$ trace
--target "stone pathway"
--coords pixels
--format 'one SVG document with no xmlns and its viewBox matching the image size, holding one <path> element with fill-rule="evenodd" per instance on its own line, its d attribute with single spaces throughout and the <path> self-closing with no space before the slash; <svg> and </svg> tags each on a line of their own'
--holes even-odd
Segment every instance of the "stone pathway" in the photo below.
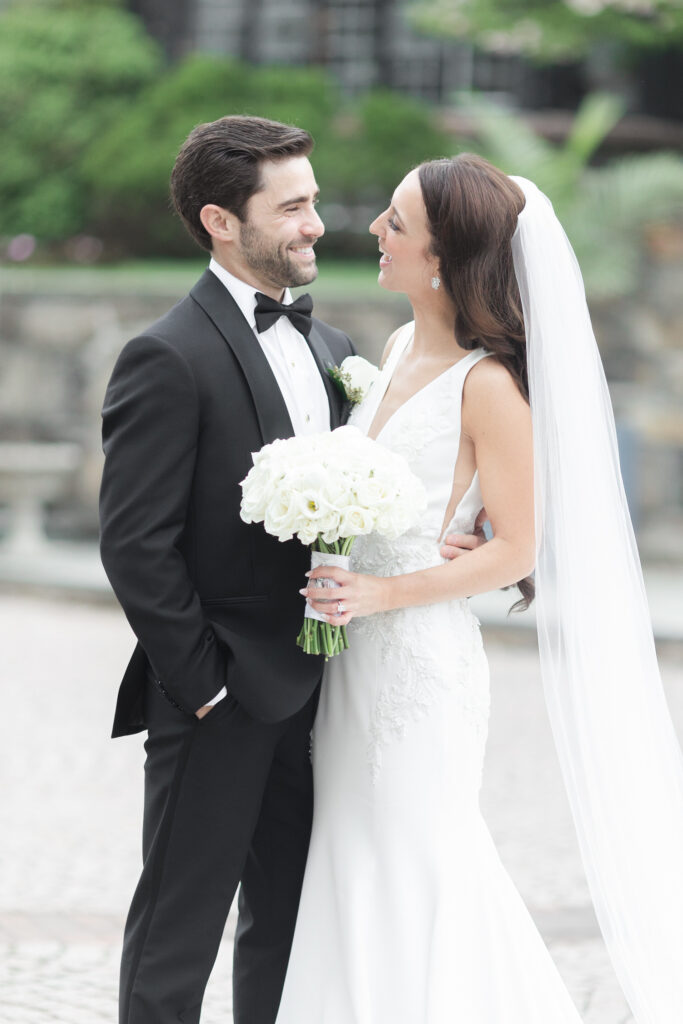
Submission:
<svg viewBox="0 0 683 1024">
<path fill-rule="evenodd" d="M 118 963 L 123 918 L 138 874 L 143 752 L 141 736 L 112 742 L 108 739 L 117 683 L 132 648 L 132 637 L 122 614 L 113 606 L 0 594 L 0 642 L 4 715 L 0 719 L 0 1021 L 7 1024 L 115 1024 Z M 534 651 L 508 636 L 504 645 L 494 638 L 488 646 L 492 670 L 493 710 L 482 807 L 502 857 L 537 921 L 587 1024 L 626 1024 L 631 1020 L 595 926 L 545 713 Z M 231 919 L 206 996 L 202 1024 L 230 1024 L 230 955 Z M 676 722 L 683 726 L 683 662 L 671 653 L 662 666 L 669 699 Z"/>
</svg>

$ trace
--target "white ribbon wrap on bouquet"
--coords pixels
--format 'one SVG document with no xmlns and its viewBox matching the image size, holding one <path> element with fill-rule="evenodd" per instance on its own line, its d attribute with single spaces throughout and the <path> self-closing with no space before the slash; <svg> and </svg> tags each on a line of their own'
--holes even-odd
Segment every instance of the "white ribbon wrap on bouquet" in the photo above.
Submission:
<svg viewBox="0 0 683 1024">
<path fill-rule="evenodd" d="M 320 566 L 335 566 L 347 570 L 349 569 L 350 561 L 349 556 L 322 552 L 313 549 L 311 559 L 311 568 L 312 570 Z M 316 585 L 321 588 L 337 588 L 341 585 L 329 577 L 322 577 L 309 581 L 309 585 Z M 325 617 L 320 614 L 307 603 L 305 610 L 305 616 L 320 621 L 325 621 Z M 331 602 L 331 611 L 336 609 L 336 605 Z"/>
</svg>

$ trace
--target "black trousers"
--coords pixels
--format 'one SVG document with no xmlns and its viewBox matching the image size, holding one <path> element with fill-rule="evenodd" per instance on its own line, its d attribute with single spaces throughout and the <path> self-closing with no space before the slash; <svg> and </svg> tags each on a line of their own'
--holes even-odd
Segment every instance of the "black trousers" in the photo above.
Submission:
<svg viewBox="0 0 683 1024">
<path fill-rule="evenodd" d="M 201 720 L 177 710 L 150 681 L 147 688 L 148 738 L 146 742 L 143 869 L 126 922 L 120 980 L 120 1024 L 198 1024 L 202 1000 L 237 886 L 241 883 L 233 974 L 234 1024 L 275 1024 L 290 951 L 310 834 L 312 815 L 312 780 L 309 754 L 310 735 L 318 699 L 318 689 L 301 711 L 281 723 L 267 724 L 252 719 L 229 694 Z"/>
</svg>

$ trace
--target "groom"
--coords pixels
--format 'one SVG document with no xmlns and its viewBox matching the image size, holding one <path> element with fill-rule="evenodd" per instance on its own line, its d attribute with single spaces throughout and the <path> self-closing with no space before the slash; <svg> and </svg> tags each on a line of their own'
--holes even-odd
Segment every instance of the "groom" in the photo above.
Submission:
<svg viewBox="0 0 683 1024">
<path fill-rule="evenodd" d="M 234 967 L 234 1019 L 237 1024 L 274 1024 L 287 964 L 310 831 L 312 802 L 309 744 L 323 659 L 303 654 L 294 642 L 305 609 L 297 588 L 310 564 L 307 549 L 296 541 L 284 544 L 239 519 L 240 483 L 252 465 L 251 453 L 279 437 L 324 431 L 341 424 L 341 399 L 325 370 L 354 352 L 347 335 L 311 317 L 311 300 L 300 298 L 291 310 L 288 288 L 313 282 L 317 271 L 313 247 L 325 229 L 316 211 L 317 187 L 308 157 L 314 144 L 305 130 L 257 118 L 227 117 L 195 128 L 181 149 L 172 174 L 172 201 L 191 235 L 212 256 L 209 268 L 184 300 L 123 349 L 108 386 L 103 411 L 104 472 L 101 495 L 101 551 L 105 569 L 139 642 L 121 684 L 114 725 L 115 737 L 147 729 L 142 871 L 125 928 L 120 991 L 120 1024 L 199 1021 L 202 998 L 236 888 L 241 887 Z"/>
<path fill-rule="evenodd" d="M 323 659 L 303 654 L 295 644 L 305 607 L 297 591 L 309 563 L 308 550 L 296 541 L 281 544 L 262 529 L 239 520 L 240 483 L 252 465 L 251 454 L 276 438 L 329 430 L 341 423 L 341 400 L 326 371 L 355 351 L 347 335 L 312 317 L 309 297 L 292 302 L 287 288 L 308 284 L 318 275 L 313 247 L 325 229 L 316 211 L 317 187 L 309 159 L 313 139 L 302 129 L 254 117 L 226 117 L 194 129 L 181 149 L 170 180 L 174 205 L 191 236 L 212 255 L 209 267 L 185 299 L 122 350 L 108 387 L 103 410 L 104 471 L 101 494 L 101 553 L 107 575 L 139 641 L 120 686 L 113 736 L 147 730 L 142 871 L 125 928 L 120 983 L 120 1024 L 195 1024 L 235 890 L 241 884 L 233 977 L 234 1024 L 274 1024 L 290 950 L 311 826 L 312 796 L 309 737 L 316 707 Z"/>
</svg>

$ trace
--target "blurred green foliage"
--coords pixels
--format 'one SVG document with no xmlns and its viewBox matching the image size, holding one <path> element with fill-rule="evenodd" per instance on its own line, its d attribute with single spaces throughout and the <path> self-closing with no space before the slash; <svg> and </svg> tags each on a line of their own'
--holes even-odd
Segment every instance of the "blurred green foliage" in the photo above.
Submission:
<svg viewBox="0 0 683 1024">
<path fill-rule="evenodd" d="M 479 142 L 477 151 L 506 172 L 530 178 L 549 196 L 575 250 L 591 299 L 604 300 L 626 295 L 637 287 L 643 251 L 639 243 L 645 226 L 674 218 L 683 218 L 683 162 L 678 154 L 664 152 L 623 156 L 597 167 L 589 166 L 590 158 L 622 114 L 622 102 L 610 95 L 594 94 L 585 99 L 578 110 L 565 143 L 561 146 L 552 145 L 534 133 L 524 120 L 481 99 L 472 101 Z"/>
<path fill-rule="evenodd" d="M 316 139 L 315 169 L 326 200 L 382 202 L 402 174 L 422 159 L 448 151 L 450 141 L 434 127 L 434 111 L 416 101 L 388 92 L 372 92 L 350 107 L 344 106 L 333 78 L 320 69 L 285 66 L 255 67 L 217 56 L 193 55 L 171 67 L 164 66 L 158 46 L 146 35 L 142 23 L 115 0 L 21 0 L 0 13 L 0 130 L 5 144 L 0 169 L 0 235 L 33 234 L 42 242 L 58 242 L 80 233 L 94 234 L 105 241 L 105 255 L 187 255 L 195 250 L 169 209 L 168 179 L 177 151 L 191 128 L 229 113 L 260 115 L 306 127 Z"/>
<path fill-rule="evenodd" d="M 145 34 L 138 19 L 110 3 L 78 0 L 24 1 L 6 8 L 0 19 L 0 136 L 3 140 L 3 154 L 0 163 L 0 234 L 31 233 L 45 240 L 61 239 L 82 229 L 88 219 L 90 195 L 83 174 L 83 155 L 108 125 L 115 121 L 159 70 L 162 58 L 156 44 Z"/>
<path fill-rule="evenodd" d="M 683 6 L 679 0 L 418 0 L 411 12 L 414 23 L 422 30 L 438 36 L 450 35 L 489 52 L 505 54 L 522 54 L 542 62 L 560 61 L 585 56 L 597 43 L 618 44 L 628 51 L 668 48 L 683 43 Z"/>
<path fill-rule="evenodd" d="M 338 101 L 333 82 L 317 69 L 286 68 L 254 68 L 241 63 L 207 55 L 194 55 L 168 70 L 138 96 L 134 105 L 129 106 L 89 147 L 84 159 L 84 171 L 95 197 L 93 208 L 96 230 L 125 251 L 137 253 L 189 252 L 192 245 L 169 212 L 168 179 L 179 147 L 193 126 L 229 114 L 251 114 L 299 124 L 324 141 Z"/>
<path fill-rule="evenodd" d="M 0 12 L 0 127 L 4 154 L 0 166 L 0 237 L 29 232 L 55 251 L 72 236 L 87 233 L 103 239 L 105 258 L 196 255 L 197 250 L 169 209 L 168 178 L 178 148 L 194 125 L 231 113 L 262 115 L 310 129 L 317 143 L 313 161 L 330 227 L 322 246 L 327 252 L 352 256 L 375 250 L 365 230 L 372 213 L 382 209 L 400 178 L 420 161 L 473 147 L 508 172 L 530 176 L 552 199 L 576 249 L 592 297 L 623 295 L 637 282 L 641 250 L 637 243 L 644 225 L 683 213 L 683 168 L 679 157 L 667 154 L 628 156 L 594 168 L 590 159 L 623 112 L 620 100 L 596 94 L 586 99 L 563 146 L 552 145 L 536 135 L 522 119 L 470 97 L 477 124 L 477 142 L 464 144 L 443 133 L 435 109 L 396 93 L 376 89 L 349 103 L 342 100 L 334 80 L 320 69 L 285 66 L 255 67 L 216 56 L 194 55 L 169 67 L 137 18 L 124 10 L 119 0 L 21 0 Z M 491 8 L 508 0 L 486 0 Z"/>
<path fill-rule="evenodd" d="M 365 95 L 356 105 L 345 109 L 332 78 L 317 68 L 255 67 L 231 60 L 199 54 L 186 59 L 141 93 L 136 102 L 90 148 L 83 165 L 96 198 L 97 229 L 133 253 L 188 251 L 190 244 L 178 225 L 168 214 L 168 176 L 180 144 L 194 125 L 230 114 L 250 114 L 298 124 L 311 132 L 317 144 L 312 160 L 325 202 L 355 203 L 360 199 L 379 203 L 392 191 L 400 175 L 420 160 L 449 151 L 451 141 L 434 127 L 434 112 L 416 101 L 382 90 Z M 139 224 L 144 224 L 144 237 L 138 237 Z"/>
<path fill-rule="evenodd" d="M 318 138 L 325 133 L 325 125 L 334 113 L 336 98 L 330 81 L 316 70 L 290 69 L 285 72 L 270 68 L 258 70 L 239 63 L 211 56 L 195 55 L 168 71 L 137 97 L 135 104 L 122 113 L 91 145 L 85 159 L 86 173 L 100 194 L 118 199 L 138 197 L 142 203 L 166 194 L 169 174 L 181 143 L 195 125 L 216 119 L 226 114 L 256 114 L 304 126 Z"/>
<path fill-rule="evenodd" d="M 340 138 L 341 151 L 333 167 L 322 166 L 325 183 L 333 194 L 350 198 L 364 193 L 373 199 L 389 197 L 401 177 L 417 164 L 425 160 L 442 156 L 452 150 L 453 140 L 437 126 L 433 111 L 422 102 L 385 89 L 377 89 L 368 93 L 349 111 L 346 138 Z M 347 157 L 340 160 L 344 151 Z"/>
</svg>

